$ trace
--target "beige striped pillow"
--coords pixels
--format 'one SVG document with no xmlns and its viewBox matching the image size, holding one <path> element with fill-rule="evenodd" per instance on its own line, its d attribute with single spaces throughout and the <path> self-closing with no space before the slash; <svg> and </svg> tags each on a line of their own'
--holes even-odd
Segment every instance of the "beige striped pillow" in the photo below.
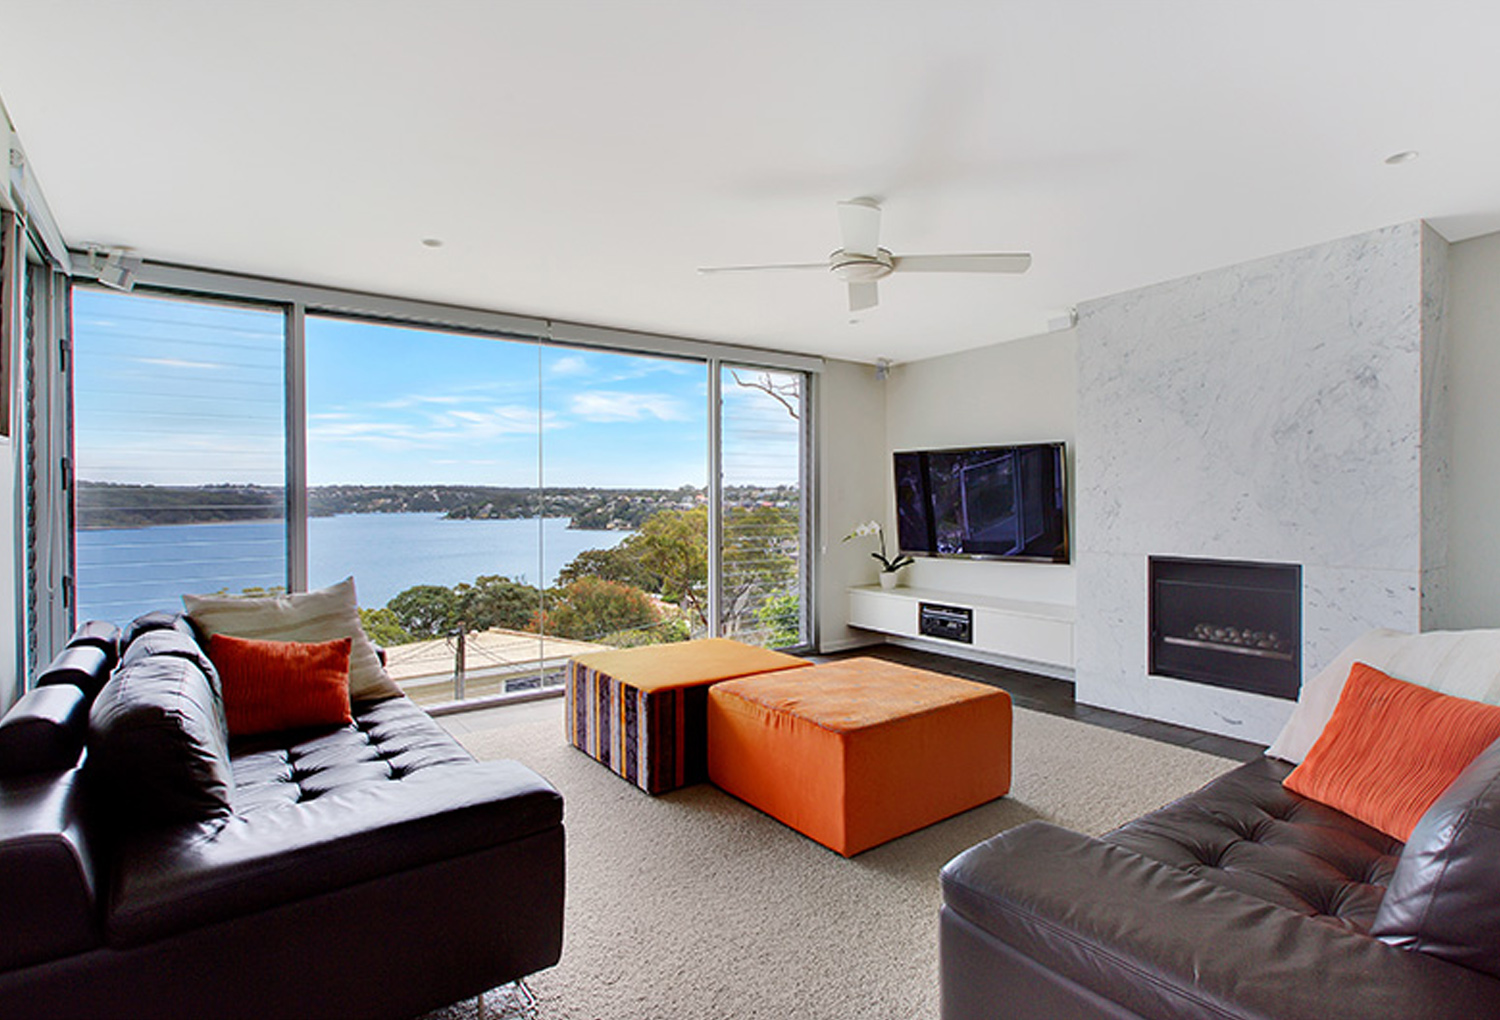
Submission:
<svg viewBox="0 0 1500 1020">
<path fill-rule="evenodd" d="M 353 577 L 320 590 L 264 597 L 186 595 L 182 597 L 187 616 L 205 637 L 220 634 L 241 638 L 316 643 L 350 637 L 349 690 L 351 701 L 385 698 L 403 693 L 386 672 L 360 624 Z"/>
</svg>

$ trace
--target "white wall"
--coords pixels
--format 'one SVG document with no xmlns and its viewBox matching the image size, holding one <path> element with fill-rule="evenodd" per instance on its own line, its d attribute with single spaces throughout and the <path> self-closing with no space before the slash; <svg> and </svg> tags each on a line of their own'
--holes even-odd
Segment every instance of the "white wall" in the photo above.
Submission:
<svg viewBox="0 0 1500 1020">
<path fill-rule="evenodd" d="M 1447 595 L 1441 613 L 1428 623 L 1435 628 L 1500 627 L 1500 232 L 1450 245 L 1448 305 L 1449 403 L 1452 413 L 1451 480 L 1449 490 Z"/>
<path fill-rule="evenodd" d="M 1297 563 L 1303 567 L 1303 676 L 1320 670 L 1347 643 L 1373 626 L 1418 629 L 1424 581 L 1424 508 L 1442 515 L 1443 430 L 1424 417 L 1424 384 L 1441 382 L 1441 270 L 1447 242 L 1414 222 L 1086 303 L 1079 308 L 1079 415 L 1077 696 L 1080 701 L 1262 742 L 1276 735 L 1292 703 L 1146 675 L 1146 560 L 1151 554 Z"/>
<path fill-rule="evenodd" d="M 859 522 L 882 517 L 891 487 L 889 457 L 885 440 L 887 395 L 886 384 L 877 381 L 871 365 L 829 360 L 819 375 L 816 403 L 819 471 L 818 598 L 816 606 L 819 648 L 827 652 L 878 641 L 871 632 L 851 630 L 847 625 L 848 613 L 847 587 L 873 581 L 866 544 L 840 541 Z"/>
<path fill-rule="evenodd" d="M 886 449 L 881 466 L 884 489 L 880 519 L 885 522 L 888 537 L 896 533 L 891 451 L 1030 442 L 1063 441 L 1067 444 L 1069 487 L 1071 494 L 1077 407 L 1075 331 L 1069 330 L 895 366 L 886 387 Z M 1070 565 L 922 558 L 906 571 L 909 586 L 1069 605 L 1076 601 L 1075 567 Z M 874 582 L 872 568 L 861 583 Z"/>
</svg>

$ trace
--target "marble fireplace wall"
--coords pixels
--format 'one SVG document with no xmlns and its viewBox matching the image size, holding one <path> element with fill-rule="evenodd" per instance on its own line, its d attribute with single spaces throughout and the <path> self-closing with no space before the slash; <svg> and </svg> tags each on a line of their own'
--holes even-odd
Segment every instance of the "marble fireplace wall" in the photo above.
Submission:
<svg viewBox="0 0 1500 1020">
<path fill-rule="evenodd" d="M 1146 557 L 1158 555 L 1284 562 L 1303 566 L 1303 674 L 1310 677 L 1352 639 L 1373 626 L 1419 629 L 1424 581 L 1436 594 L 1443 576 L 1441 525 L 1423 526 L 1424 497 L 1439 521 L 1446 466 L 1442 375 L 1442 272 L 1447 244 L 1420 223 L 1410 223 L 1090 302 L 1079 307 L 1078 342 L 1076 695 L 1079 701 L 1260 742 L 1274 738 L 1292 702 L 1147 675 Z"/>
</svg>

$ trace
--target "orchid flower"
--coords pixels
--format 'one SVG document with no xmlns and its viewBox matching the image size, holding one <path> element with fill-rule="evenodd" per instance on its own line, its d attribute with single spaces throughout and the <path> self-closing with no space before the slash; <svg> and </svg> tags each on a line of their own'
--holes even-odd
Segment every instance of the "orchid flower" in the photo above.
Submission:
<svg viewBox="0 0 1500 1020">
<path fill-rule="evenodd" d="M 853 538 L 873 535 L 877 537 L 880 545 L 879 552 L 872 552 L 871 556 L 881 562 L 883 573 L 893 573 L 905 566 L 915 562 L 912 557 L 899 554 L 893 559 L 888 556 L 882 526 L 874 519 L 856 527 L 842 539 L 846 542 Z"/>
</svg>

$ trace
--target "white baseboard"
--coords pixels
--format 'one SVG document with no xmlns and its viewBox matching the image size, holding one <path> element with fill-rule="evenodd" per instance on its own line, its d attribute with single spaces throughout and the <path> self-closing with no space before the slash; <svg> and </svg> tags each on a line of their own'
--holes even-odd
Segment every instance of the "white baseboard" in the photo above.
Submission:
<svg viewBox="0 0 1500 1020">
<path fill-rule="evenodd" d="M 832 654 L 862 648 L 875 647 L 885 643 L 884 639 L 877 636 L 871 637 L 850 637 L 834 641 L 823 642 L 819 647 L 820 654 Z"/>
<path fill-rule="evenodd" d="M 1075 674 L 1072 668 L 1020 659 L 981 651 L 948 642 L 934 642 L 897 636 L 887 636 L 886 642 L 898 646 L 941 654 L 1070 682 L 1074 681 Z"/>
</svg>

